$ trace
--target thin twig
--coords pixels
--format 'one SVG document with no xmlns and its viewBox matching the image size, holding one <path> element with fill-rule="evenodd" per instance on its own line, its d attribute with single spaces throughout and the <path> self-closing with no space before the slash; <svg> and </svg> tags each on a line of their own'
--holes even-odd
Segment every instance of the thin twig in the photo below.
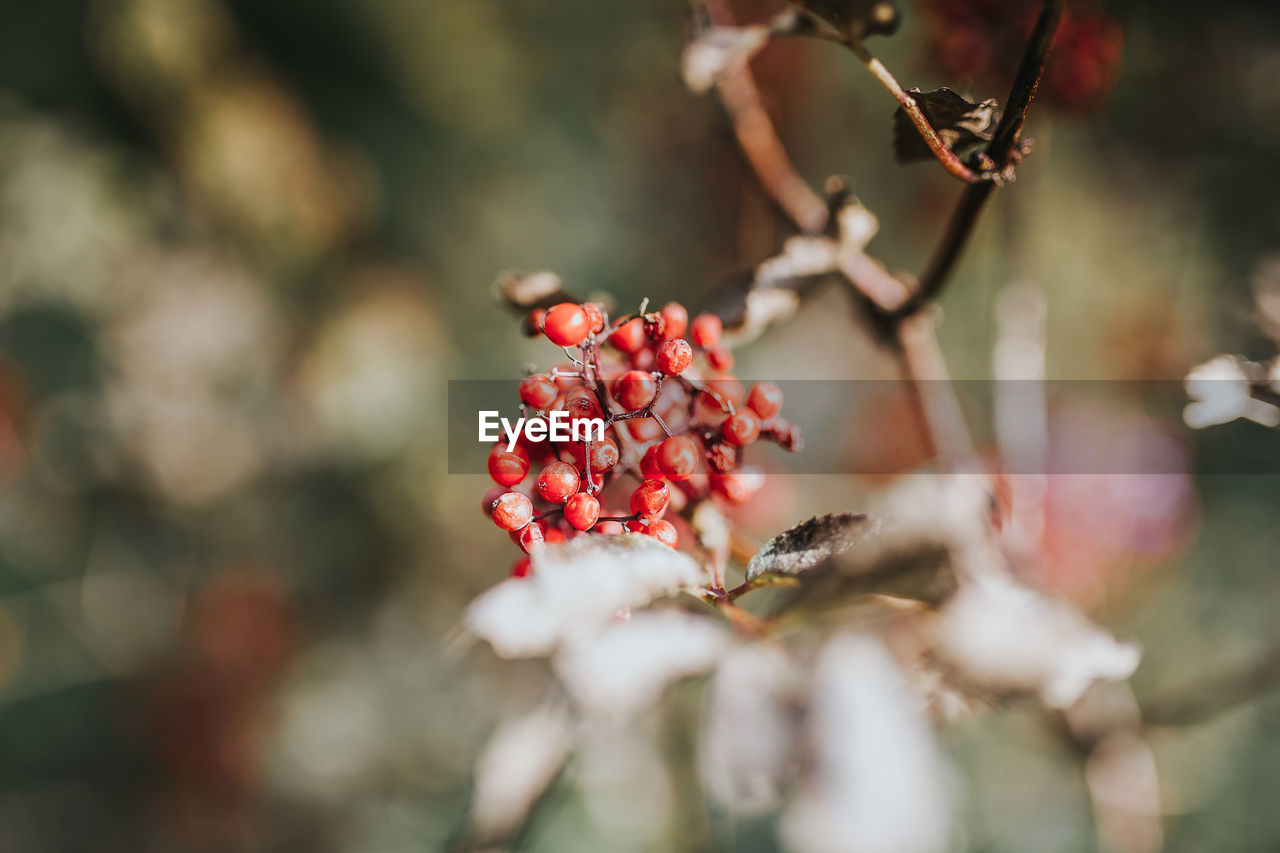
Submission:
<svg viewBox="0 0 1280 853">
<path fill-rule="evenodd" d="M 759 89 L 749 68 L 744 65 L 719 78 L 717 87 L 731 121 L 738 143 L 764 190 L 797 226 L 805 233 L 819 233 L 825 228 L 827 220 L 826 204 L 797 171 L 791 161 L 763 104 Z M 696 6 L 702 7 L 711 25 L 732 27 L 737 23 L 725 0 L 696 0 Z"/>
<path fill-rule="evenodd" d="M 1002 117 L 984 153 L 995 163 L 997 173 L 1004 174 L 1010 167 L 1019 149 L 1019 137 L 1029 107 L 1038 87 L 1063 10 L 1065 0 L 1046 0 L 1025 50 Z M 937 296 L 948 279 L 971 236 L 982 210 L 997 184 L 993 181 L 984 181 L 967 186 L 959 200 L 941 240 L 920 280 L 919 288 L 913 298 L 894 313 L 899 317 L 912 313 Z"/>
<path fill-rule="evenodd" d="M 937 339 L 934 318 L 929 312 L 919 312 L 902 320 L 897 326 L 899 351 L 908 385 L 916 396 L 921 413 L 921 419 L 936 456 L 945 467 L 953 471 L 982 471 L 958 398 Z"/>
<path fill-rule="evenodd" d="M 935 157 L 948 173 L 960 180 L 972 184 L 988 184 L 991 176 L 971 170 L 960 159 L 942 140 L 923 113 L 915 99 L 902 86 L 882 62 L 870 52 L 860 40 L 849 38 L 843 42 L 867 68 L 876 79 L 892 94 L 917 130 Z"/>
</svg>

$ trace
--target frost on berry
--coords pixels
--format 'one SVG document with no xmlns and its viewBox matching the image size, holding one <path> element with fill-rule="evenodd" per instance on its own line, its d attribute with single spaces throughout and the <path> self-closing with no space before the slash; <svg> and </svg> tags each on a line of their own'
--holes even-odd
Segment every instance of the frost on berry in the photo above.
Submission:
<svg viewBox="0 0 1280 853">
<path fill-rule="evenodd" d="M 590 535 L 536 549 L 532 555 L 532 572 L 528 578 L 505 580 L 478 597 L 464 613 L 464 627 L 474 636 L 489 643 L 498 655 L 509 658 L 546 656 L 559 647 L 568 637 L 592 635 L 613 620 L 619 610 L 639 607 L 706 582 L 704 568 L 689 555 L 667 547 L 648 536 L 606 536 Z"/>
</svg>

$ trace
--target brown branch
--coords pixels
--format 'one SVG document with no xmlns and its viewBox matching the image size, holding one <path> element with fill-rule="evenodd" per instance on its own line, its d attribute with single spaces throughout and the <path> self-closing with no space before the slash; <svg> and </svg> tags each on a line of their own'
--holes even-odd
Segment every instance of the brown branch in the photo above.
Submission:
<svg viewBox="0 0 1280 853">
<path fill-rule="evenodd" d="M 900 321 L 897 326 L 897 342 L 899 355 L 907 384 L 915 396 L 915 401 L 920 411 L 920 418 L 935 455 L 945 467 L 953 471 L 978 471 L 982 469 L 936 335 L 936 324 L 931 312 L 919 312 Z"/>
<path fill-rule="evenodd" d="M 1005 175 L 1019 152 L 1019 137 L 1027 112 L 1037 90 L 1063 11 L 1065 0 L 1046 0 L 1025 50 L 1002 117 L 985 152 L 995 165 L 997 174 Z M 966 188 L 953 212 L 943 236 L 920 280 L 919 288 L 910 301 L 894 313 L 898 317 L 913 313 L 939 293 L 948 279 L 971 236 L 985 204 L 997 185 L 996 181 L 982 181 Z"/>
<path fill-rule="evenodd" d="M 826 203 L 809 185 L 794 167 L 763 104 L 759 89 L 749 68 L 745 64 L 721 77 L 716 84 L 729 116 L 739 145 L 764 190 L 796 224 L 803 233 L 819 233 L 825 228 L 827 221 Z M 697 0 L 696 5 L 704 10 L 710 23 L 715 26 L 735 26 L 736 22 L 726 0 Z"/>
<path fill-rule="evenodd" d="M 882 62 L 870 52 L 860 40 L 849 38 L 842 42 L 858 57 L 872 74 L 894 97 L 917 130 L 935 157 L 948 173 L 960 180 L 972 184 L 983 183 L 989 185 L 992 176 L 970 170 L 942 140 L 923 113 L 915 99 L 906 91 Z"/>
</svg>

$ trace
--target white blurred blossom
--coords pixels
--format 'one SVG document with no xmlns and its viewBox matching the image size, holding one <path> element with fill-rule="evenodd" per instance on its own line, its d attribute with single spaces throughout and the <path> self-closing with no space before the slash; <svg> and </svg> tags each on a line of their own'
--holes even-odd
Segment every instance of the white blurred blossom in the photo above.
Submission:
<svg viewBox="0 0 1280 853">
<path fill-rule="evenodd" d="M 1074 703 L 1095 680 L 1119 680 L 1131 677 L 1141 658 L 1137 646 L 1119 641 L 1070 606 L 1020 585 L 1004 574 L 994 572 L 968 579 L 942 609 L 935 654 L 967 686 L 1002 692 L 1037 693 L 1048 706 L 1062 709 Z"/>
<path fill-rule="evenodd" d="M 845 631 L 833 637 L 821 652 L 814 672 L 806 735 L 812 762 L 811 774 L 783 815 L 782 834 L 788 848 L 803 853 L 925 853 L 947 849 L 950 821 L 943 765 L 932 731 L 922 711 L 920 699 L 912 691 L 882 641 L 870 636 Z"/>
<path fill-rule="evenodd" d="M 616 622 L 595 635 L 578 637 L 566 644 L 554 658 L 553 669 L 579 707 L 589 714 L 626 716 L 654 704 L 668 687 L 680 679 L 705 672 L 713 667 L 730 640 L 723 624 L 706 617 L 675 610 L 636 613 L 630 620 Z"/>
<path fill-rule="evenodd" d="M 470 633 L 490 643 L 498 655 L 510 658 L 548 656 L 569 638 L 593 635 L 615 618 L 620 609 L 638 607 L 704 582 L 705 571 L 693 558 L 642 535 L 627 534 L 615 537 L 582 537 L 560 545 L 547 545 L 533 552 L 531 576 L 506 580 L 479 596 L 464 613 L 464 625 Z"/>
<path fill-rule="evenodd" d="M 795 762 L 795 726 L 802 685 L 801 671 L 780 647 L 762 642 L 739 646 L 727 654 L 709 684 L 699 762 L 708 792 L 723 808 L 738 814 L 756 814 L 776 806 Z"/>
<path fill-rule="evenodd" d="M 485 746 L 476 763 L 474 793 L 471 808 L 471 823 L 479 836 L 486 839 L 503 838 L 517 830 L 532 807 L 553 781 L 567 757 L 571 739 L 569 717 L 564 707 L 549 705 L 502 723 Z"/>
<path fill-rule="evenodd" d="M 696 94 L 704 94 L 723 76 L 740 67 L 765 45 L 770 37 L 768 27 L 758 25 L 746 27 L 712 27 L 685 47 L 682 59 L 682 76 L 687 87 Z"/>
<path fill-rule="evenodd" d="M 1250 363 L 1236 356 L 1223 354 L 1193 368 L 1185 377 L 1184 386 L 1192 401 L 1184 409 L 1183 417 L 1188 426 L 1195 429 L 1226 423 L 1242 418 L 1254 421 L 1265 426 L 1277 426 L 1280 422 L 1280 407 L 1253 398 L 1251 378 L 1248 371 Z"/>
</svg>

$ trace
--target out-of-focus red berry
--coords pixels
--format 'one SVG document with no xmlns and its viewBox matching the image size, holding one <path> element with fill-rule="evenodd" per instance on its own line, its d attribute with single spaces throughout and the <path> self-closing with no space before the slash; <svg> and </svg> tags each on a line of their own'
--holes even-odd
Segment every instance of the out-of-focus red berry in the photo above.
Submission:
<svg viewBox="0 0 1280 853">
<path fill-rule="evenodd" d="M 554 380 L 543 374 L 539 374 L 526 377 L 519 384 L 519 395 L 522 401 L 535 409 L 546 410 L 554 403 L 560 391 Z"/>
<path fill-rule="evenodd" d="M 689 479 L 696 469 L 698 460 L 698 451 L 694 441 L 682 434 L 666 438 L 658 447 L 656 461 L 664 476 L 674 481 Z"/>
<path fill-rule="evenodd" d="M 620 351 L 627 354 L 633 354 L 640 350 L 645 344 L 646 340 L 642 320 L 637 317 L 625 323 L 609 336 L 608 342 Z"/>
<path fill-rule="evenodd" d="M 528 453 L 518 444 L 510 451 L 501 444 L 495 444 L 488 456 L 487 465 L 490 476 L 498 485 L 508 487 L 513 486 L 523 480 L 529 471 L 530 461 Z"/>
<path fill-rule="evenodd" d="M 673 549 L 677 548 L 678 544 L 678 533 L 674 525 L 667 521 L 658 519 L 650 521 L 647 530 L 647 534 Z"/>
<path fill-rule="evenodd" d="M 721 434 L 725 441 L 736 446 L 746 446 L 755 442 L 760 434 L 760 426 L 759 421 L 755 414 L 748 409 L 742 409 L 724 420 L 721 426 Z"/>
<path fill-rule="evenodd" d="M 665 320 L 664 339 L 671 340 L 683 337 L 688 329 L 688 314 L 684 306 L 676 302 L 669 302 L 660 311 Z"/>
<path fill-rule="evenodd" d="M 705 349 L 715 347 L 719 344 L 722 333 L 722 322 L 717 315 L 703 313 L 694 318 L 690 327 L 690 339 L 695 346 Z"/>
<path fill-rule="evenodd" d="M 755 412 L 763 421 L 773 417 L 779 413 L 783 404 L 783 392 L 779 386 L 771 382 L 759 382 L 752 386 L 747 398 L 747 406 Z"/>
<path fill-rule="evenodd" d="M 656 382 L 649 373 L 637 370 L 630 370 L 623 374 L 613 383 L 612 392 L 615 400 L 627 411 L 635 411 L 645 407 L 653 400 L 656 390 Z"/>
</svg>

